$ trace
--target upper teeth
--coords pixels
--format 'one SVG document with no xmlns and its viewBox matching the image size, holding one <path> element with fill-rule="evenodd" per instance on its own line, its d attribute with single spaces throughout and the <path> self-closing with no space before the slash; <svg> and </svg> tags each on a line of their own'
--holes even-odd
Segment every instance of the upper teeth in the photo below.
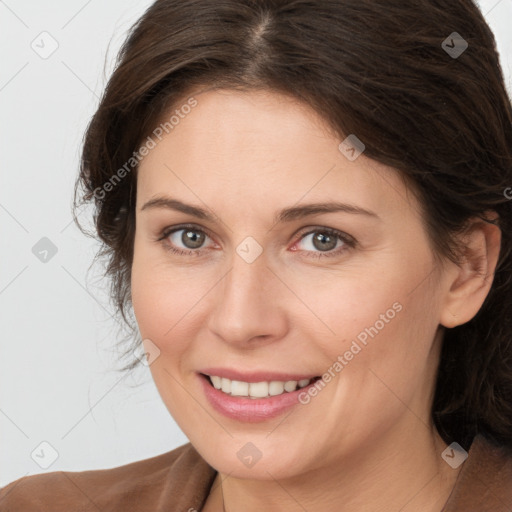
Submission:
<svg viewBox="0 0 512 512">
<path fill-rule="evenodd" d="M 214 387 L 232 396 L 242 396 L 253 398 L 262 398 L 279 395 L 285 392 L 292 392 L 299 388 L 307 386 L 311 381 L 311 379 L 303 379 L 298 381 L 294 380 L 288 381 L 276 381 L 251 383 L 227 379 L 216 376 L 209 376 Z"/>
</svg>

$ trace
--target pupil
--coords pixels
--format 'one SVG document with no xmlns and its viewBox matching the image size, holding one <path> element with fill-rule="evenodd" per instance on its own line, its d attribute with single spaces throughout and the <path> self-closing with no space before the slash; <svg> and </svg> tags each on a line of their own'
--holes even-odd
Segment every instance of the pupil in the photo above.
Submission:
<svg viewBox="0 0 512 512">
<path fill-rule="evenodd" d="M 317 249 L 322 250 L 328 250 L 333 249 L 336 245 L 336 238 L 328 234 L 322 233 L 318 233 L 313 239 L 313 244 Z M 327 246 L 322 244 L 326 243 L 327 240 Z M 320 245 L 317 245 L 318 242 Z M 329 242 L 330 239 L 330 244 Z"/>
<path fill-rule="evenodd" d="M 182 241 L 184 245 L 190 248 L 197 248 L 201 246 L 203 242 L 204 236 L 203 234 L 199 234 L 193 231 L 184 231 L 182 237 Z"/>
</svg>

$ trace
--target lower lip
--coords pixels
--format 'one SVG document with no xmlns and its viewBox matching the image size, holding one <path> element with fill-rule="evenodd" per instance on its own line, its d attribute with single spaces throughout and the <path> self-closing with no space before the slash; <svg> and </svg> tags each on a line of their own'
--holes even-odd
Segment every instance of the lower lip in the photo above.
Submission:
<svg viewBox="0 0 512 512">
<path fill-rule="evenodd" d="M 213 387 L 210 382 L 209 378 L 201 374 L 199 375 L 206 397 L 214 409 L 225 416 L 240 421 L 252 423 L 264 421 L 278 416 L 294 406 L 300 403 L 298 399 L 300 393 L 307 392 L 309 387 L 313 386 L 316 381 L 311 382 L 309 385 L 292 392 L 285 392 L 279 395 L 260 399 L 254 399 L 243 397 L 233 397 Z"/>
</svg>

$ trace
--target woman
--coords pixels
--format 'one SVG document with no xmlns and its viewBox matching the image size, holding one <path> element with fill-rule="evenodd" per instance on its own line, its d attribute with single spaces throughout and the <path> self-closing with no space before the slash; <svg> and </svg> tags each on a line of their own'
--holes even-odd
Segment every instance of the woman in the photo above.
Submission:
<svg viewBox="0 0 512 512">
<path fill-rule="evenodd" d="M 85 136 L 77 200 L 94 201 L 96 227 L 107 257 L 113 296 L 127 323 L 133 313 L 139 335 L 127 353 L 142 347 L 163 402 L 191 442 L 169 453 L 109 470 L 34 475 L 14 481 L 2 490 L 0 510 L 324 511 L 512 511 L 512 293 L 511 270 L 512 114 L 493 37 L 478 8 L 469 0 L 392 3 L 378 1 L 158 0 L 136 24 L 119 54 L 119 62 Z"/>
</svg>

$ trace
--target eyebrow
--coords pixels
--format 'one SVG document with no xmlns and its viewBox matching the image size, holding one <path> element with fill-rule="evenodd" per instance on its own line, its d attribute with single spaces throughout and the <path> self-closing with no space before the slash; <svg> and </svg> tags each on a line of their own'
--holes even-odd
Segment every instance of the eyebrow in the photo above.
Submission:
<svg viewBox="0 0 512 512">
<path fill-rule="evenodd" d="M 374 212 L 355 205 L 333 201 L 335 202 L 313 203 L 285 208 L 279 212 L 274 217 L 274 223 L 288 222 L 316 214 L 340 212 L 363 215 L 379 219 L 381 218 Z M 191 215 L 203 220 L 214 222 L 215 218 L 205 209 L 185 203 L 175 199 L 166 197 L 155 197 L 147 202 L 141 207 L 141 211 L 153 209 L 169 209 Z"/>
</svg>

